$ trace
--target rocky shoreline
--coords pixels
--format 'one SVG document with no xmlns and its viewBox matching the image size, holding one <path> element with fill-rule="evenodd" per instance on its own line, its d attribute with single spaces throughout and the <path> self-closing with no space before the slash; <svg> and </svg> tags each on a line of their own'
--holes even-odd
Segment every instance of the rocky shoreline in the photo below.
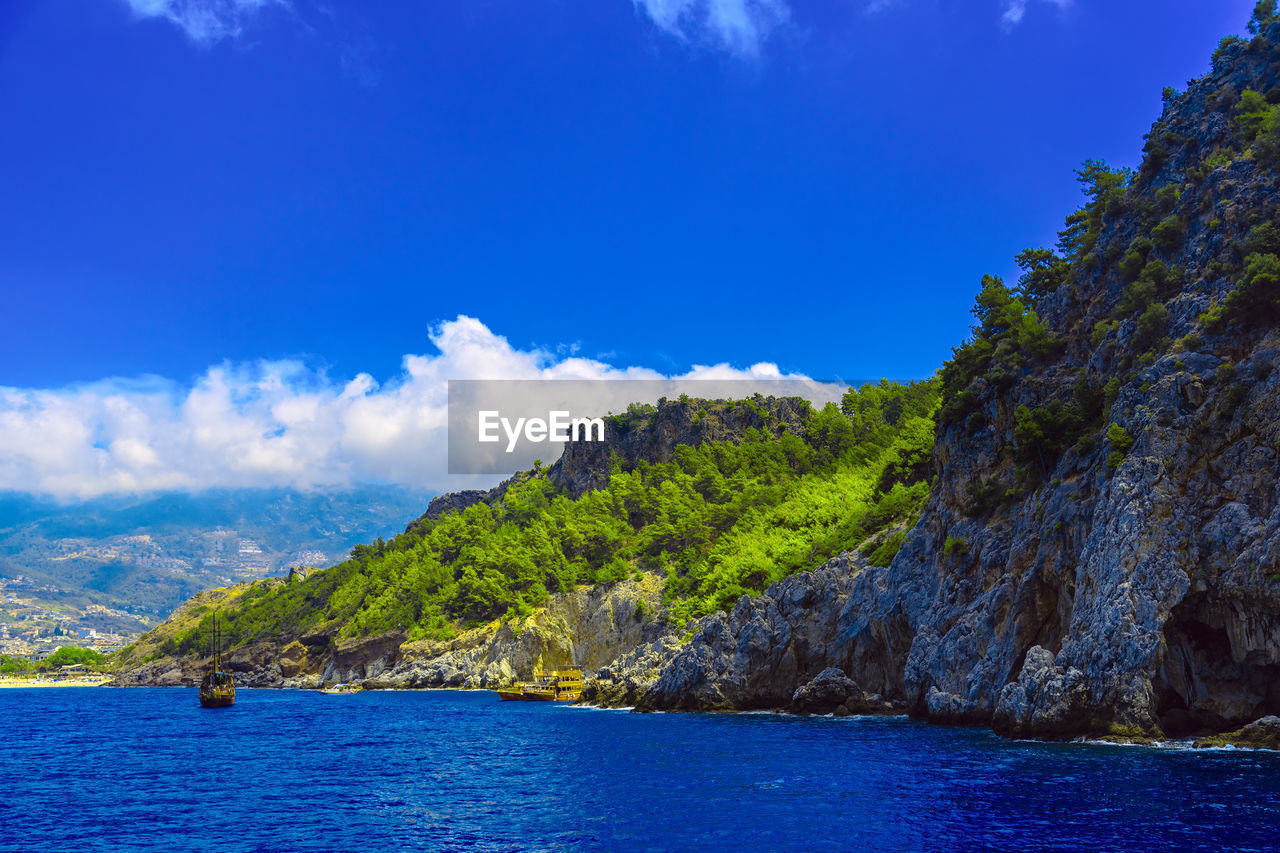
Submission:
<svg viewBox="0 0 1280 853">
<path fill-rule="evenodd" d="M 358 682 L 368 689 L 494 689 L 528 677 L 534 667 L 572 659 L 590 674 L 580 704 L 642 711 L 733 712 L 763 711 L 842 716 L 909 716 L 937 723 L 991 724 L 991 719 L 966 719 L 961 715 L 932 713 L 936 690 L 913 704 L 903 687 L 908 683 L 887 653 L 910 648 L 906 610 L 896 596 L 905 586 L 892 579 L 892 568 L 876 568 L 852 551 L 838 556 L 814 571 L 800 573 L 773 584 L 762 596 L 742 598 L 731 612 L 707 615 L 681 629 L 669 620 L 661 606 L 661 578 L 655 575 L 555 596 L 547 606 L 521 624 L 485 625 L 445 643 L 409 642 L 396 633 L 323 647 L 311 637 L 281 647 L 265 644 L 241 647 L 223 658 L 243 687 L 317 689 L 341 682 Z M 198 682 L 205 660 L 163 659 L 117 675 L 111 686 L 193 686 Z M 1098 729 L 1087 716 L 1064 724 L 1056 731 L 1001 732 L 1010 736 L 1057 740 L 1092 739 L 1154 744 L 1169 740 L 1166 731 Z M 1256 726 L 1233 732 L 1202 730 L 1196 744 L 1269 747 Z M 1050 659 L 1032 649 L 1027 666 L 1047 666 Z M 878 601 L 889 618 L 872 610 Z"/>
</svg>

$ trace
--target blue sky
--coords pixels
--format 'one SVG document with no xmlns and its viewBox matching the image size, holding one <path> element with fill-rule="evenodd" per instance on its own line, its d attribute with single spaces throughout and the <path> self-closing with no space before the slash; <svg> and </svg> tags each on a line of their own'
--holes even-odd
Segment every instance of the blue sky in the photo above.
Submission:
<svg viewBox="0 0 1280 853">
<path fill-rule="evenodd" d="M 928 376 L 966 334 L 972 297 L 984 271 L 1012 276 L 1015 251 L 1049 242 L 1080 197 L 1071 169 L 1090 156 L 1132 166 L 1161 104 L 1161 89 L 1204 73 L 1219 38 L 1244 29 L 1253 1 L 1178 2 L 1071 0 L 557 0 L 358 3 L 304 0 L 9 0 L 0 6 L 0 284 L 6 299 L 0 341 L 0 409 L 23 414 L 26 431 L 0 435 L 0 487 L 19 488 L 47 465 L 26 442 L 47 433 L 56 403 L 82 422 L 59 425 L 91 451 L 133 438 L 101 423 L 112 395 L 178 411 L 218 370 L 255 388 L 228 391 L 232 410 L 270 375 L 289 392 L 340 395 L 362 374 L 383 392 L 412 383 L 408 354 L 433 360 L 433 376 L 479 363 L 438 349 L 440 341 L 461 339 L 545 366 L 573 354 L 613 370 L 636 366 L 676 375 L 699 365 L 775 363 L 782 372 L 829 378 Z M 75 409 L 75 396 L 92 392 L 97 409 Z M 126 476 L 114 488 L 142 488 Z"/>
</svg>

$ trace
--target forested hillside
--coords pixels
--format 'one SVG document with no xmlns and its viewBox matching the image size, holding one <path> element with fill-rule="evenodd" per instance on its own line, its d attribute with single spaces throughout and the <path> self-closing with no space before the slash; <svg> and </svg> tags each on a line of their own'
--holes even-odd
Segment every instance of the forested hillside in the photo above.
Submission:
<svg viewBox="0 0 1280 853">
<path fill-rule="evenodd" d="M 733 604 L 744 593 L 757 593 L 776 580 L 860 545 L 877 565 L 889 562 L 929 492 L 937 382 L 908 384 L 883 382 L 848 391 L 840 405 L 814 410 L 797 400 L 662 401 L 658 407 L 636 407 L 612 421 L 616 434 L 646 429 L 655 416 L 683 418 L 691 428 L 707 419 L 749 423 L 738 438 L 665 448 L 666 462 L 639 461 L 628 467 L 615 455 L 602 487 L 574 499 L 542 468 L 514 476 L 491 500 L 416 520 L 399 537 L 354 548 L 348 561 L 287 584 L 269 580 L 244 588 L 219 616 L 233 645 L 321 633 L 348 640 L 394 630 L 409 639 L 446 639 L 469 627 L 494 619 L 513 621 L 529 615 L 551 595 L 585 584 L 609 584 L 648 571 L 664 574 L 666 617 L 678 623 Z M 198 605 L 206 609 L 153 633 L 125 656 L 198 653 L 207 643 L 213 605 Z M 800 422 L 781 416 L 800 403 Z"/>
</svg>

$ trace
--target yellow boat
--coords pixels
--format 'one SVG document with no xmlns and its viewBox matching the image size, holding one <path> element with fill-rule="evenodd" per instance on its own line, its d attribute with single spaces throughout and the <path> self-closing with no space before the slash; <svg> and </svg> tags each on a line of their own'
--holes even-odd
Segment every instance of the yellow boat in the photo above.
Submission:
<svg viewBox="0 0 1280 853">
<path fill-rule="evenodd" d="M 519 682 L 510 688 L 497 690 L 501 701 L 575 701 L 580 697 L 583 687 L 583 675 L 580 669 L 573 668 L 542 671 L 539 667 L 534 674 L 535 680 L 530 682 Z"/>
</svg>

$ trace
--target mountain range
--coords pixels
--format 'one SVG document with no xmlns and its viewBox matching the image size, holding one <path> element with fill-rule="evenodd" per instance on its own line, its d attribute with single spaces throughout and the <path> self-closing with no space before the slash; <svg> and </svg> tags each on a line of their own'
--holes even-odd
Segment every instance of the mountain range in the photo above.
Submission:
<svg viewBox="0 0 1280 853">
<path fill-rule="evenodd" d="M 102 631 L 136 632 L 168 616 L 173 608 L 200 590 L 287 571 L 292 566 L 325 566 L 342 560 L 356 543 L 392 535 L 403 528 L 403 519 L 419 512 L 431 496 L 427 492 L 399 487 L 364 487 L 335 492 L 303 492 L 280 489 L 247 489 L 134 496 L 108 496 L 69 504 L 23 493 L 0 493 L 0 583 L 9 602 L 0 602 L 0 623 L 15 633 L 37 626 L 92 627 Z"/>
</svg>

